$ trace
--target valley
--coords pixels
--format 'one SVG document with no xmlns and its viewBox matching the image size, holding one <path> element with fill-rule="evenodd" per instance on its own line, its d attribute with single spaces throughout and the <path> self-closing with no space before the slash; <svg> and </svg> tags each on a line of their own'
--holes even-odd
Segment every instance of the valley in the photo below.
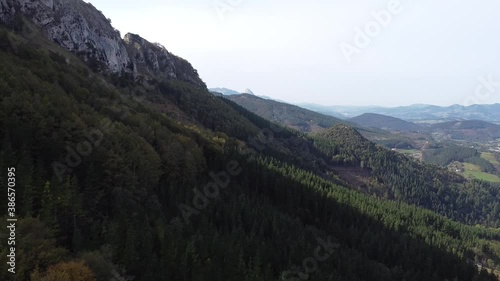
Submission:
<svg viewBox="0 0 500 281">
<path fill-rule="evenodd" d="M 400 119 L 411 114 L 406 107 L 395 110 L 401 114 L 383 115 L 394 109 L 349 116 L 347 108 L 337 117 L 282 102 L 222 87 L 210 89 L 190 62 L 133 32 L 121 36 L 104 14 L 90 3 L 79 0 L 27 1 L 2 0 L 0 8 L 0 171 L 16 168 L 16 270 L 13 276 L 7 259 L 13 248 L 0 240 L 0 280 L 31 281 L 154 281 L 171 280 L 194 281 L 230 280 L 259 281 L 324 280 L 377 281 L 477 281 L 499 281 L 500 241 L 499 125 L 491 123 L 497 112 L 488 106 L 464 108 L 464 115 L 486 118 L 455 120 L 450 108 L 422 107 L 422 116 Z M 11 207 L 14 201 L 2 195 L 0 205 Z M 14 219 L 3 206 L 0 215 L 5 221 Z M 1 176 L 0 185 L 6 187 L 12 181 Z M 437 121 L 423 124 L 424 117 Z M 4 229 L 0 237 L 7 237 Z"/>
<path fill-rule="evenodd" d="M 447 121 L 447 119 L 425 122 L 421 121 L 417 123 L 381 114 L 364 113 L 356 117 L 344 120 L 284 103 L 245 94 L 239 94 L 231 89 L 231 95 L 224 96 L 262 117 L 290 128 L 306 133 L 316 133 L 335 124 L 346 124 L 355 128 L 366 138 L 382 146 L 410 157 L 417 160 L 439 165 L 464 176 L 464 177 L 492 182 L 499 182 L 500 171 L 498 161 L 500 154 L 500 126 L 494 123 L 477 120 Z M 479 166 L 474 163 L 468 163 L 464 157 L 453 161 L 443 161 L 435 159 L 437 154 L 445 153 L 450 145 L 456 150 L 454 154 L 460 154 L 461 150 L 473 149 L 475 158 L 469 161 L 486 162 Z M 492 165 L 493 169 L 487 169 L 487 165 Z"/>
</svg>

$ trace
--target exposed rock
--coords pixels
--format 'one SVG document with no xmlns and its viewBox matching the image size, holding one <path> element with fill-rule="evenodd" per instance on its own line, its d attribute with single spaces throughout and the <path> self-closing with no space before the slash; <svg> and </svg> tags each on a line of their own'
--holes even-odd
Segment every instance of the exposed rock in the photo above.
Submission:
<svg viewBox="0 0 500 281">
<path fill-rule="evenodd" d="M 2 0 L 2 8 L 0 11 L 0 20 L 7 25 L 14 25 L 15 21 L 16 13 L 20 13 L 29 19 L 36 25 L 42 29 L 47 37 L 57 43 L 62 47 L 80 55 L 87 61 L 98 61 L 104 64 L 109 71 L 114 72 L 119 72 L 126 69 L 131 61 L 121 40 L 119 32 L 113 28 L 105 16 L 91 5 L 79 0 L 16 0 Z"/>
<path fill-rule="evenodd" d="M 21 14 L 32 22 L 42 30 L 45 36 L 69 51 L 73 52 L 98 69 L 115 73 L 132 73 L 136 76 L 157 77 L 172 79 L 178 79 L 192 83 L 200 87 L 206 87 L 196 72 L 188 62 L 171 54 L 161 45 L 151 43 L 137 35 L 128 34 L 122 40 L 119 31 L 113 28 L 109 20 L 92 5 L 81 0 L 0 0 L 0 22 L 15 28 L 17 16 Z"/>
<path fill-rule="evenodd" d="M 251 90 L 247 88 L 248 89 L 244 89 L 246 90 L 242 93 L 250 94 L 251 95 L 255 95 Z"/>
<path fill-rule="evenodd" d="M 128 53 L 134 62 L 134 72 L 151 77 L 161 77 L 169 79 L 177 79 L 189 82 L 201 87 L 206 87 L 202 80 L 199 77 L 197 71 L 193 68 L 189 62 L 168 52 L 163 46 L 157 43 L 151 43 L 139 36 L 139 35 L 127 33 L 124 38 Z"/>
</svg>

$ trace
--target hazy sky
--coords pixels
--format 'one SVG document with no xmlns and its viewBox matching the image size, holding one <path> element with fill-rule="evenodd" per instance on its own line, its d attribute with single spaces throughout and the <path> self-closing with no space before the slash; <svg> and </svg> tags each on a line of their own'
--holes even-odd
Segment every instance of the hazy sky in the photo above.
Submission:
<svg viewBox="0 0 500 281">
<path fill-rule="evenodd" d="M 283 0 L 269 1 L 259 0 L 87 0 L 111 19 L 112 23 L 123 35 L 128 32 L 136 33 L 153 42 L 159 42 L 171 52 L 190 61 L 209 87 L 225 87 L 240 91 L 250 88 L 256 95 L 264 95 L 294 103 L 307 102 L 328 105 L 384 105 L 389 106 L 428 103 L 440 105 L 500 102 L 500 0 L 468 0 L 415 1 L 407 0 L 313 0 L 309 1 Z"/>
</svg>

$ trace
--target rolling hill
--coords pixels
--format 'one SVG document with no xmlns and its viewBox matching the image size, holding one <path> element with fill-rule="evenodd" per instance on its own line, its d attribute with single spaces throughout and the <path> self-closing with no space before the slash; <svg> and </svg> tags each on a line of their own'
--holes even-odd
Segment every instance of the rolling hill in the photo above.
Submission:
<svg viewBox="0 0 500 281">
<path fill-rule="evenodd" d="M 380 114 L 370 113 L 366 113 L 348 120 L 352 122 L 364 127 L 370 127 L 377 128 L 390 131 L 401 131 L 405 132 L 418 131 L 421 129 L 421 126 L 417 124 L 393 117 L 387 116 Z"/>
<path fill-rule="evenodd" d="M 487 141 L 492 141 L 500 138 L 500 125 L 495 124 L 484 121 L 478 120 L 464 120 L 460 121 L 452 121 L 433 124 L 424 130 L 439 136 L 439 138 L 446 139 L 462 140 L 486 142 Z"/>
<path fill-rule="evenodd" d="M 272 123 L 228 99 L 212 95 L 189 62 L 173 55 L 164 47 L 132 34 L 122 39 L 103 15 L 91 5 L 79 0 L 25 1 L 3 0 L 0 12 L 0 171 L 10 170 L 9 178 L 15 177 L 17 254 L 15 278 L 8 271 L 7 258 L 13 247 L 0 242 L 0 280 L 70 280 L 73 275 L 86 281 L 113 280 L 149 281 L 154 280 L 233 280 L 264 281 L 305 279 L 328 280 L 427 280 L 498 280 L 493 273 L 500 263 L 500 232 L 488 226 L 499 226 L 498 187 L 479 182 L 468 181 L 457 175 L 409 159 L 373 144 L 350 127 L 338 124 L 311 137 Z M 357 191 L 337 174 L 335 167 L 360 168 L 371 176 L 364 192 Z M 37 41 L 26 36 L 25 30 L 37 30 Z M 1 176 L 2 187 L 13 181 Z M 1 196 L 0 205 L 7 206 L 7 196 Z M 2 215 L 6 221 L 7 208 L 3 208 Z"/>
<path fill-rule="evenodd" d="M 253 95 L 245 94 L 241 94 L 239 95 L 233 95 L 224 97 L 242 106 L 248 110 L 266 119 L 303 132 L 312 132 L 327 128 L 339 123 L 347 123 L 344 121 L 334 117 L 321 114 L 289 104 L 261 98 Z"/>
<path fill-rule="evenodd" d="M 355 128 L 365 137 L 384 146 L 391 148 L 413 148 L 415 145 L 415 141 L 404 136 L 394 134 L 388 131 L 372 127 L 371 128 L 358 125 L 348 120 L 344 120 L 312 111 L 293 105 L 282 102 L 274 101 L 251 95 L 242 94 L 238 95 L 226 96 L 226 98 L 242 106 L 248 110 L 266 119 L 286 127 L 294 129 L 304 133 L 308 133 L 317 132 L 321 130 L 326 129 L 336 124 L 347 124 Z"/>
<path fill-rule="evenodd" d="M 481 120 L 491 122 L 500 122 L 500 104 L 489 104 L 479 105 L 479 104 L 467 106 L 458 105 L 446 106 L 448 107 L 421 104 L 389 108 L 390 107 L 367 107 L 345 106 L 329 106 L 313 104 L 298 104 L 305 108 L 333 116 L 344 118 L 351 118 L 366 113 L 374 113 L 381 114 L 398 118 L 408 121 L 418 122 L 425 121 L 434 121 L 467 120 Z"/>
</svg>

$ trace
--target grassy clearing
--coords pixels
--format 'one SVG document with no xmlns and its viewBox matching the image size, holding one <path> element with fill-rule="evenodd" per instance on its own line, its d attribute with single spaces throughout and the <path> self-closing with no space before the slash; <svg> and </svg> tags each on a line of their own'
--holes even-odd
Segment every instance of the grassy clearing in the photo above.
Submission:
<svg viewBox="0 0 500 281">
<path fill-rule="evenodd" d="M 486 173 L 481 171 L 480 167 L 476 165 L 468 163 L 464 163 L 464 170 L 465 170 L 464 174 L 466 177 L 470 177 L 491 182 L 495 182 L 500 183 L 500 177 L 497 176 L 492 174 Z"/>
<path fill-rule="evenodd" d="M 499 167 L 500 167 L 500 163 L 497 159 L 495 154 L 490 152 L 483 152 L 481 155 L 481 157 L 493 164 L 494 166 Z"/>
<path fill-rule="evenodd" d="M 420 151 L 416 150 L 412 149 L 413 150 L 398 149 L 397 152 L 404 154 L 411 154 L 409 155 L 413 154 Z"/>
</svg>

